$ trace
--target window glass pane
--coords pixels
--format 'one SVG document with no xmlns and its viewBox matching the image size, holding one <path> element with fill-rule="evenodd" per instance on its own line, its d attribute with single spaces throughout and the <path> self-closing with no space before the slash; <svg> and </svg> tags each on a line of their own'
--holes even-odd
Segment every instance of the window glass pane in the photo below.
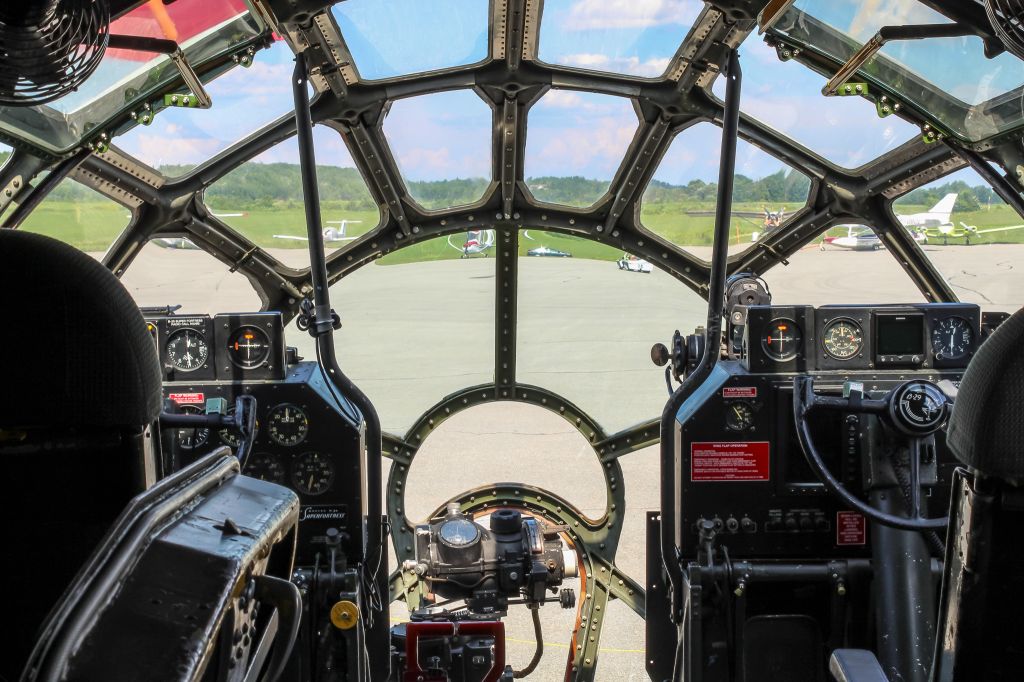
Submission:
<svg viewBox="0 0 1024 682">
<path fill-rule="evenodd" d="M 872 102 L 856 96 L 823 97 L 820 92 L 824 82 L 823 77 L 795 61 L 781 62 L 774 49 L 753 35 L 741 44 L 740 54 L 743 71 L 743 87 L 741 97 L 741 110 L 796 141 L 824 158 L 846 168 L 857 168 L 921 133 L 918 128 L 895 115 L 880 118 Z M 713 87 L 714 95 L 724 100 L 725 78 L 717 78 Z"/>
<path fill-rule="evenodd" d="M 277 41 L 268 49 L 256 52 L 253 63 L 249 68 L 237 67 L 218 77 L 206 86 L 213 102 L 212 109 L 169 107 L 158 112 L 150 125 L 139 125 L 115 140 L 117 146 L 169 177 L 180 176 L 241 139 L 292 110 L 291 75 L 295 58 L 285 42 Z"/>
<path fill-rule="evenodd" d="M 373 0 L 349 0 L 334 5 L 332 11 L 362 79 L 381 79 L 471 64 L 483 60 L 488 54 L 488 16 L 489 4 L 487 0 L 391 0 L 384 2 Z"/>
<path fill-rule="evenodd" d="M 46 235 L 58 239 L 100 258 L 129 223 L 132 217 L 129 209 L 84 185 L 66 177 L 30 214 L 18 229 Z"/>
<path fill-rule="evenodd" d="M 817 306 L 829 304 L 888 304 L 925 302 L 924 296 L 890 252 L 885 249 L 871 228 L 859 224 L 833 227 L 812 243 L 788 258 L 789 266 L 778 264 L 763 274 L 772 294 L 774 304 L 792 305 L 805 304 Z"/>
<path fill-rule="evenodd" d="M 946 279 L 960 300 L 981 305 L 984 310 L 1014 312 L 1024 304 L 1024 220 L 1008 205 L 971 169 L 964 169 L 908 193 L 894 202 L 893 210 L 905 223 L 918 225 L 915 229 L 927 243 L 922 247 L 929 258 Z"/>
<path fill-rule="evenodd" d="M 488 185 L 491 172 L 492 111 L 488 105 L 471 90 L 459 90 L 403 99 L 394 102 L 383 126 L 390 148 L 402 174 L 410 196 L 425 209 L 436 210 L 473 203 L 482 197 Z"/>
<path fill-rule="evenodd" d="M 626 0 L 545 0 L 541 24 L 538 57 L 544 62 L 590 70 L 616 73 L 654 79 L 664 74 L 686 34 L 705 5 L 697 0 L 661 0 L 634 2 Z"/>
<path fill-rule="evenodd" d="M 585 208 L 594 204 L 607 192 L 613 178 L 638 127 L 638 119 L 630 99 L 607 95 L 551 89 L 530 109 L 525 162 L 526 183 L 534 197 L 541 201 Z"/>
<path fill-rule="evenodd" d="M 721 138 L 721 128 L 705 121 L 690 127 L 677 134 L 661 161 L 643 196 L 641 206 L 641 222 L 645 228 L 685 248 L 706 261 L 710 260 L 717 195 Z M 729 232 L 729 253 L 735 255 L 747 250 L 753 243 L 781 225 L 807 202 L 811 182 L 806 176 L 744 140 L 737 141 L 733 199 L 733 216 Z"/>
<path fill-rule="evenodd" d="M 529 238 L 520 239 L 518 304 L 517 377 L 521 383 L 531 384 L 557 392 L 590 414 L 608 431 L 616 431 L 660 415 L 667 396 L 663 370 L 651 364 L 650 349 L 655 342 L 667 343 L 674 329 L 691 330 L 707 318 L 707 304 L 702 298 L 662 270 L 642 268 L 636 260 L 633 268 L 624 268 L 619 262 L 623 254 L 603 245 L 572 237 L 529 229 Z M 570 253 L 573 257 L 529 257 L 525 251 L 542 246 Z"/>
<path fill-rule="evenodd" d="M 180 314 L 203 313 L 211 314 L 227 311 L 257 311 L 261 309 L 261 301 L 247 278 L 239 272 L 229 272 L 229 267 L 206 252 L 195 248 L 189 241 L 175 238 L 155 238 L 146 243 L 120 278 L 139 306 L 152 306 L 181 305 Z"/>
<path fill-rule="evenodd" d="M 466 387 L 493 381 L 494 351 L 494 258 L 461 258 L 461 248 L 450 246 L 447 238 L 435 238 L 390 254 L 353 272 L 331 287 L 332 304 L 341 316 L 342 327 L 335 335 L 340 368 L 373 400 L 385 431 L 402 435 L 424 411 L 447 395 Z M 312 341 L 307 333 L 289 330 L 289 338 L 306 358 L 316 357 Z M 451 239 L 456 245 L 462 236 Z"/>
<path fill-rule="evenodd" d="M 231 171 L 208 188 L 204 201 L 217 217 L 267 251 L 284 264 L 296 268 L 307 268 L 309 264 L 305 217 L 297 141 L 293 136 Z M 323 126 L 314 126 L 314 141 L 317 164 L 321 215 L 324 231 L 324 244 L 327 256 L 349 244 L 357 237 L 375 228 L 379 221 L 379 210 L 354 163 L 340 134 L 334 130 Z"/>
</svg>

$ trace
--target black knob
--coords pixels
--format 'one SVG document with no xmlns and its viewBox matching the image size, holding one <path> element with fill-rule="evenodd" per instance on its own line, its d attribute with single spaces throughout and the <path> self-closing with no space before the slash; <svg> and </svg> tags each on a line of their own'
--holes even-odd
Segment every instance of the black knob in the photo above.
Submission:
<svg viewBox="0 0 1024 682">
<path fill-rule="evenodd" d="M 788 530 L 796 530 L 798 527 L 798 523 L 796 518 L 792 517 L 787 517 L 784 522 L 785 528 Z"/>
<path fill-rule="evenodd" d="M 806 516 L 802 516 L 799 520 L 799 526 L 801 530 L 811 530 L 812 526 L 812 522 L 811 518 Z"/>
<path fill-rule="evenodd" d="M 726 528 L 730 533 L 734 533 L 738 531 L 739 527 L 739 521 L 733 517 L 729 517 L 725 523 Z"/>
<path fill-rule="evenodd" d="M 522 526 L 522 519 L 520 511 L 509 509 L 501 509 L 494 512 L 490 517 L 489 525 L 492 532 L 499 534 L 507 534 L 519 532 Z"/>
<path fill-rule="evenodd" d="M 651 349 L 651 358 L 653 363 L 658 367 L 665 366 L 669 360 L 670 354 L 668 349 L 663 343 L 655 343 Z"/>
<path fill-rule="evenodd" d="M 743 517 L 740 522 L 741 528 L 744 532 L 750 533 L 751 532 L 755 532 L 756 528 L 756 525 L 753 520 L 748 517 Z"/>
</svg>

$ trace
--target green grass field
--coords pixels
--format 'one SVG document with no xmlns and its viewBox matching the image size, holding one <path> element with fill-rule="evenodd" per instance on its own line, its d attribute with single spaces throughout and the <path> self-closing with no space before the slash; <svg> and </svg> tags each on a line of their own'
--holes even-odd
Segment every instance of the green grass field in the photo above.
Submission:
<svg viewBox="0 0 1024 682">
<path fill-rule="evenodd" d="M 115 203 L 102 201 L 71 202 L 45 202 L 33 212 L 22 228 L 58 238 L 86 251 L 105 251 L 129 222 L 129 212 Z M 262 247 L 305 249 L 305 242 L 275 239 L 274 234 L 304 235 L 304 211 L 297 207 L 247 209 L 237 206 L 217 206 L 217 212 L 243 212 L 243 216 L 221 218 L 228 224 Z M 653 232 L 680 246 L 710 245 L 714 216 L 688 216 L 685 211 L 712 210 L 715 205 L 706 201 L 682 204 L 659 204 L 644 209 L 641 216 L 644 225 Z M 520 255 L 525 256 L 527 250 L 540 246 L 570 252 L 574 257 L 616 261 L 622 253 L 610 247 L 578 237 L 529 229 L 530 239 L 520 238 Z M 427 241 L 386 256 L 379 262 L 387 264 L 460 258 L 461 252 L 449 246 L 446 237 Z M 952 220 L 957 226 L 961 222 L 983 229 L 1024 223 L 1023 219 L 1005 204 L 988 209 L 952 215 Z M 348 227 L 348 236 L 358 236 L 377 226 L 378 216 L 375 211 L 354 211 L 325 204 L 323 208 L 323 221 L 345 219 L 363 221 Z M 753 232 L 761 230 L 760 220 L 753 218 L 735 218 L 730 230 L 730 243 L 748 244 Z M 980 235 L 972 243 L 1024 243 L 1024 229 Z M 927 206 L 899 206 L 901 214 L 927 210 Z M 758 211 L 762 208 L 759 204 L 736 204 L 735 210 Z M 463 234 L 452 236 L 452 244 L 461 245 Z M 786 205 L 789 213 L 799 209 L 798 205 Z"/>
</svg>

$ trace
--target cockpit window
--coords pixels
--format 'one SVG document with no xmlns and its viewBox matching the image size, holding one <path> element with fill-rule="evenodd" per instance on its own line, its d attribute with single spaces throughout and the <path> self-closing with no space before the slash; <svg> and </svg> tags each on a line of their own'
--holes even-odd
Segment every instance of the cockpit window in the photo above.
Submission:
<svg viewBox="0 0 1024 682">
<path fill-rule="evenodd" d="M 204 202 L 211 213 L 286 265 L 298 269 L 309 268 L 307 233 L 296 138 L 291 137 L 239 166 L 211 185 L 205 193 Z M 314 126 L 314 131 L 320 204 L 325 251 L 328 256 L 377 226 L 380 214 L 359 171 L 355 167 L 341 134 L 324 126 Z"/>
<path fill-rule="evenodd" d="M 485 0 L 392 0 L 388 2 L 373 0 L 348 0 L 334 5 L 332 11 L 362 79 L 372 80 L 396 77 L 472 64 L 485 59 L 488 53 L 489 2 Z"/>
<path fill-rule="evenodd" d="M 739 51 L 743 70 L 742 111 L 803 145 L 814 153 L 844 168 L 857 168 L 920 134 L 919 129 L 897 116 L 878 117 L 873 103 L 856 96 L 823 97 L 820 92 L 824 78 L 795 61 L 781 62 L 774 48 L 753 37 L 742 43 Z M 724 99 L 725 79 L 720 77 L 714 83 L 713 92 L 720 99 Z"/>
<path fill-rule="evenodd" d="M 95 73 L 76 91 L 48 104 L 21 108 L 0 108 L 0 129 L 43 149 L 61 153 L 71 150 L 83 140 L 99 134 L 109 122 L 129 108 L 153 103 L 152 97 L 163 93 L 171 82 L 180 78 L 177 68 L 168 56 L 123 49 L 107 49 Z M 200 10 L 196 2 L 161 3 L 155 2 L 144 3 L 111 23 L 110 33 L 175 40 L 181 46 L 190 64 L 195 68 L 220 55 L 240 53 L 247 49 L 263 31 L 262 25 L 250 12 L 245 0 L 205 0 Z"/>
<path fill-rule="evenodd" d="M 916 229 L 926 255 L 945 278 L 959 300 L 980 305 L 984 310 L 1013 311 L 1024 305 L 1024 270 L 1020 267 L 1024 260 L 1024 219 L 1008 205 L 971 169 L 963 169 L 919 188 L 897 199 L 893 204 L 893 211 L 901 221 L 917 223 Z"/>
<path fill-rule="evenodd" d="M 252 311 L 261 309 L 261 302 L 249 280 L 240 272 L 230 272 L 228 265 L 219 261 L 207 252 L 200 250 L 190 241 L 182 237 L 153 238 L 146 243 L 119 278 L 140 307 L 181 306 L 181 313 L 202 313 L 213 314 L 225 311 Z"/>
<path fill-rule="evenodd" d="M 29 215 L 19 229 L 52 237 L 65 242 L 100 259 L 133 218 L 129 209 L 94 190 L 72 179 L 64 179 Z"/>
<path fill-rule="evenodd" d="M 788 265 L 780 263 L 766 272 L 764 278 L 772 294 L 772 302 L 777 305 L 804 304 L 817 306 L 831 304 L 854 304 L 865 301 L 879 304 L 926 303 L 925 296 L 868 225 L 850 224 L 833 227 L 799 251 L 787 257 Z"/>
<path fill-rule="evenodd" d="M 631 2 L 627 0 L 544 0 L 538 54 L 540 61 L 555 65 L 648 78 L 657 78 L 665 73 L 686 34 L 705 5 L 695 0 L 670 0 L 663 2 Z"/>
<path fill-rule="evenodd" d="M 474 203 L 482 197 L 489 183 L 491 172 L 491 136 L 492 112 L 489 106 L 471 90 L 458 90 L 403 99 L 394 102 L 383 126 L 392 153 L 402 173 L 409 195 L 419 204 L 430 211 Z"/>
<path fill-rule="evenodd" d="M 707 303 L 700 296 L 642 258 L 583 238 L 530 230 L 521 233 L 518 281 L 517 381 L 559 393 L 595 418 L 607 432 L 613 432 L 658 416 L 667 396 L 663 372 L 650 363 L 651 345 L 667 341 L 666 330 L 691 328 L 707 317 Z M 659 302 L 674 301 L 670 307 Z"/>
<path fill-rule="evenodd" d="M 937 123 L 963 139 L 978 141 L 1019 126 L 1024 122 L 1024 108 L 1020 96 L 1024 80 L 1019 61 L 1007 52 L 990 59 L 985 56 L 981 37 L 964 37 L 890 41 L 849 80 L 867 80 L 882 86 L 900 99 L 913 104 L 936 119 Z M 891 0 L 884 3 L 843 0 L 799 0 L 780 19 L 774 30 L 794 44 L 844 63 L 882 26 L 936 23 L 952 23 L 947 17 L 914 0 Z"/>
<path fill-rule="evenodd" d="M 292 95 L 290 80 L 294 56 L 285 42 L 277 41 L 269 49 L 256 52 L 249 68 L 236 68 L 210 82 L 206 88 L 213 101 L 213 107 L 207 110 L 188 107 L 169 107 L 157 113 L 151 124 L 137 126 L 116 140 L 116 144 L 125 151 L 169 177 L 184 175 L 198 163 L 209 158 L 279 117 L 292 111 Z"/>
<path fill-rule="evenodd" d="M 540 201 L 582 207 L 593 205 L 607 192 L 613 178 L 638 127 L 638 118 L 630 99 L 600 94 L 551 89 L 530 110 L 525 162 L 526 183 L 534 197 Z"/>
<path fill-rule="evenodd" d="M 384 431 L 402 436 L 422 413 L 449 394 L 469 386 L 491 383 L 494 379 L 494 306 L 495 258 L 486 256 L 487 248 L 464 257 L 464 243 L 473 240 L 494 245 L 494 231 L 486 230 L 469 235 L 465 233 L 432 239 L 401 249 L 351 273 L 331 287 L 331 302 L 341 317 L 342 327 L 333 337 L 346 374 L 364 390 L 376 406 Z M 290 343 L 295 342 L 304 358 L 316 358 L 312 339 L 307 333 L 296 330 L 294 321 L 287 332 Z"/>
<path fill-rule="evenodd" d="M 710 260 L 716 206 L 721 138 L 721 129 L 708 121 L 693 125 L 677 134 L 661 161 L 643 196 L 641 206 L 641 224 L 648 230 L 684 248 L 705 260 Z M 748 142 L 738 139 L 734 180 L 733 213 L 729 236 L 729 251 L 732 256 L 741 253 L 769 233 L 777 230 L 807 203 L 810 185 L 809 178 Z"/>
</svg>

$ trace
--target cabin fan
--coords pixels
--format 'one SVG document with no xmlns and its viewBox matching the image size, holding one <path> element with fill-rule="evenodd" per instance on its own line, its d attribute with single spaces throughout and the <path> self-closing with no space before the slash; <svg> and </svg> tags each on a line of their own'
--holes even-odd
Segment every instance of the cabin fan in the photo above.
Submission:
<svg viewBox="0 0 1024 682">
<path fill-rule="evenodd" d="M 1007 50 L 1019 58 L 1024 59 L 1024 0 L 985 0 L 984 5 L 989 19 L 995 32 Z"/>
<path fill-rule="evenodd" d="M 53 101 L 78 88 L 93 72 L 101 60 L 108 43 L 110 16 L 107 0 L 1 0 L 0 5 L 0 106 L 31 106 Z"/>
</svg>

